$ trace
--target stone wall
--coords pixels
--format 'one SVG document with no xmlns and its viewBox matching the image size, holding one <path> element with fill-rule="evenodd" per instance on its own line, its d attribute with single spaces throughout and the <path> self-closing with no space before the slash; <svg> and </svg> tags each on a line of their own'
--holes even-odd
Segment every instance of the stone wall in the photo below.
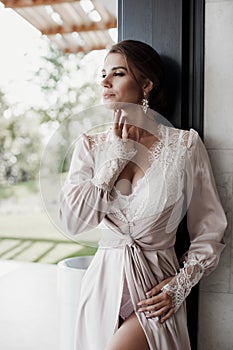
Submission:
<svg viewBox="0 0 233 350">
<path fill-rule="evenodd" d="M 204 141 L 210 157 L 219 192 L 228 220 L 228 226 L 225 237 L 226 247 L 224 251 L 217 270 L 207 277 L 202 280 L 200 287 L 199 324 L 198 350 L 233 350 L 233 344 L 233 246 L 232 242 L 233 234 L 232 219 L 233 213 L 233 175 L 233 0 L 226 1 L 206 0 L 206 6 L 205 33 L 205 104 L 204 127 Z"/>
</svg>

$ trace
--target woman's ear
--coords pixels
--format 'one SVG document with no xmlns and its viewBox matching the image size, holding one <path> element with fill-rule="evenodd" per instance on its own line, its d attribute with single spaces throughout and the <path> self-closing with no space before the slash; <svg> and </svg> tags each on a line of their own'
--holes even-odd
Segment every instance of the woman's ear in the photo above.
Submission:
<svg viewBox="0 0 233 350">
<path fill-rule="evenodd" d="M 154 85 L 152 81 L 150 79 L 146 79 L 143 85 L 143 92 L 147 95 L 149 95 L 150 91 L 153 89 L 153 85 Z"/>
</svg>

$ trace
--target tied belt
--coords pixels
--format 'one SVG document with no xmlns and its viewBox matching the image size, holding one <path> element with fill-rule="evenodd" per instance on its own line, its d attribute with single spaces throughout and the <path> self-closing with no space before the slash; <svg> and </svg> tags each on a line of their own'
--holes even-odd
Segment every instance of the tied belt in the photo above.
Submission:
<svg viewBox="0 0 233 350">
<path fill-rule="evenodd" d="M 153 251 L 153 258 L 155 265 L 153 270 L 157 270 L 156 275 L 160 277 L 163 275 L 159 266 L 157 252 L 158 249 L 152 244 L 146 244 L 128 234 L 124 234 L 118 233 L 109 229 L 103 231 L 103 235 L 99 243 L 99 248 L 106 249 L 115 249 L 119 248 L 124 250 L 125 271 L 127 280 L 128 280 L 129 288 L 133 285 L 138 284 L 136 281 L 141 281 L 140 283 L 142 288 L 141 290 L 142 296 L 145 296 L 145 292 L 158 283 L 154 275 L 152 274 L 151 269 L 145 256 L 145 251 Z"/>
<path fill-rule="evenodd" d="M 99 243 L 99 248 L 107 249 L 108 248 L 120 248 L 127 247 L 125 246 L 131 247 L 135 245 L 139 245 L 140 247 L 140 242 L 136 240 L 131 236 L 127 234 L 128 235 L 123 235 L 122 233 L 121 237 L 115 238 L 117 237 L 102 237 Z M 151 250 L 155 250 L 153 249 L 148 249 Z"/>
<path fill-rule="evenodd" d="M 104 229 L 102 232 L 102 237 L 99 242 L 99 248 L 106 249 L 120 248 L 129 247 L 139 247 L 144 251 L 155 251 L 168 249 L 173 248 L 174 244 L 174 240 L 172 238 L 169 243 L 167 242 L 162 243 L 161 240 L 157 242 L 155 242 L 151 241 L 151 239 L 147 242 L 146 243 L 146 238 L 141 239 L 133 237 L 132 235 L 128 234 L 124 234 L 113 231 L 109 229 Z M 154 237 L 156 237 L 156 233 L 153 233 Z"/>
<path fill-rule="evenodd" d="M 137 244 L 137 242 L 131 235 L 127 234 L 119 233 L 109 229 L 103 229 L 102 232 L 102 236 L 99 242 L 99 248 L 122 248 L 126 246 L 131 246 L 135 244 Z"/>
</svg>

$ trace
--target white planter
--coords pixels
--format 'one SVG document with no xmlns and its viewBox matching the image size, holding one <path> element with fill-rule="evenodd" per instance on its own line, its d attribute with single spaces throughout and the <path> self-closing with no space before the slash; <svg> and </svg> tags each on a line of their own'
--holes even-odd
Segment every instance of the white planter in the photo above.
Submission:
<svg viewBox="0 0 233 350">
<path fill-rule="evenodd" d="M 60 350 L 74 350 L 74 333 L 76 317 L 76 312 L 79 298 L 81 281 L 83 276 L 93 257 L 91 256 L 85 256 L 81 257 L 78 257 L 66 259 L 57 263 L 58 281 L 59 312 L 60 326 L 60 334 L 59 338 Z"/>
</svg>

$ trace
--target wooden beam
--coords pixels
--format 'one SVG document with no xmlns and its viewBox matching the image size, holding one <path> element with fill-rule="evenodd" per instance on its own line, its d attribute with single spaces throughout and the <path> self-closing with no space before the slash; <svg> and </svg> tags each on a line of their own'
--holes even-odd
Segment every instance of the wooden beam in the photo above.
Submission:
<svg viewBox="0 0 233 350">
<path fill-rule="evenodd" d="M 108 23 L 99 22 L 93 22 L 87 25 L 71 25 L 69 28 L 64 26 L 56 26 L 42 30 L 41 31 L 43 35 L 47 35 L 48 36 L 58 34 L 66 34 L 74 32 L 85 32 L 92 31 L 105 30 L 117 27 L 117 23 L 116 19 L 115 19 Z"/>
<path fill-rule="evenodd" d="M 86 53 L 94 50 L 101 50 L 106 49 L 106 46 L 108 45 L 93 45 L 93 46 L 86 48 L 88 47 L 84 47 L 78 46 L 78 47 L 73 49 L 67 48 L 66 48 L 62 50 L 66 53 L 71 53 L 86 52 Z"/>
<path fill-rule="evenodd" d="M 46 28 L 47 24 L 46 20 L 33 10 L 33 9 L 29 7 L 23 9 L 21 8 L 15 9 L 16 12 L 27 21 L 33 25 L 36 28 L 40 30 L 43 28 Z"/>
<path fill-rule="evenodd" d="M 27 7 L 42 6 L 51 6 L 55 4 L 70 3 L 76 2 L 80 2 L 80 0 L 1 0 L 5 7 L 14 9 Z"/>
<path fill-rule="evenodd" d="M 102 18 L 104 22 L 106 22 L 110 21 L 113 16 L 109 13 L 109 12 L 99 0 L 92 0 L 92 2 L 96 10 L 100 13 Z"/>
<path fill-rule="evenodd" d="M 5 6 L 13 9 L 30 23 L 36 27 L 42 34 L 48 36 L 50 40 L 54 42 L 62 51 L 67 53 L 84 52 L 88 52 L 92 50 L 96 50 L 105 49 L 111 42 L 111 38 L 106 30 L 117 27 L 117 19 L 106 10 L 97 0 L 93 0 L 93 5 L 99 13 L 102 19 L 101 21 L 97 22 L 91 20 L 80 5 L 80 0 L 2 0 Z M 71 40 L 73 36 L 69 34 L 76 32 L 82 34 L 83 33 L 85 45 L 77 45 L 77 42 Z M 60 23 L 55 22 L 54 18 L 46 10 L 47 5 L 51 6 L 53 10 L 61 19 Z M 103 32 L 103 39 L 99 34 L 95 37 L 94 33 L 97 34 Z M 64 40 L 60 40 L 56 34 L 60 34 Z M 106 37 L 106 44 L 104 38 L 104 34 Z"/>
</svg>

